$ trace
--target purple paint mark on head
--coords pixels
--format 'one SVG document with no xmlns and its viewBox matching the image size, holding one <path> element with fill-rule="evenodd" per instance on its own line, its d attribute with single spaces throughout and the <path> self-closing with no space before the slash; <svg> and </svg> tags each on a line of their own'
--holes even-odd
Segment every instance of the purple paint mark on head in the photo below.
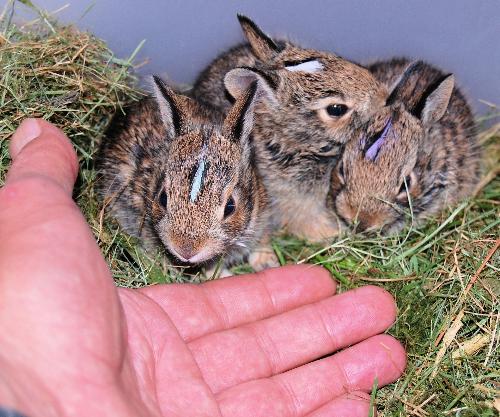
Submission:
<svg viewBox="0 0 500 417">
<path fill-rule="evenodd" d="M 368 149 L 365 154 L 365 157 L 369 160 L 374 161 L 376 158 L 388 135 L 388 133 L 392 126 L 392 120 L 393 119 L 389 118 L 380 136 Z"/>
</svg>

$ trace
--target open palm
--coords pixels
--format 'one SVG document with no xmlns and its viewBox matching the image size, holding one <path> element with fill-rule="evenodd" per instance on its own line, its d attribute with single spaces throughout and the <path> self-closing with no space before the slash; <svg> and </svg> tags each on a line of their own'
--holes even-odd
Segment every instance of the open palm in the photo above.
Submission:
<svg viewBox="0 0 500 417">
<path fill-rule="evenodd" d="M 17 409 L 29 416 L 229 416 L 234 417 L 367 416 L 369 406 L 368 393 L 377 377 L 379 386 L 395 380 L 405 368 L 405 352 L 391 336 L 379 335 L 395 320 L 395 305 L 389 294 L 377 287 L 367 287 L 334 296 L 335 286 L 325 269 L 305 265 L 273 269 L 257 274 L 219 280 L 200 285 L 160 285 L 137 290 L 117 289 L 89 228 L 70 195 L 77 170 L 76 158 L 69 142 L 60 131 L 44 121 L 28 120 L 23 123 L 11 142 L 11 153 L 14 159 L 5 187 L 0 190 L 0 375 L 0 403 Z M 326 355 L 347 348 L 331 356 Z"/>
</svg>

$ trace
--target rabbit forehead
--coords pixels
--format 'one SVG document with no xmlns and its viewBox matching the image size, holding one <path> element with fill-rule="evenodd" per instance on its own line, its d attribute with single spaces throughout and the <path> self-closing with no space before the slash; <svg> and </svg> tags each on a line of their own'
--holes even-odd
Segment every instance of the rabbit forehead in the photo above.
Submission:
<svg viewBox="0 0 500 417">
<path fill-rule="evenodd" d="M 304 48 L 294 45 L 290 45 L 277 55 L 272 62 L 274 65 L 290 66 L 304 62 L 316 60 L 325 65 L 330 61 L 346 61 L 333 53 L 318 50 L 309 48 Z"/>
<path fill-rule="evenodd" d="M 362 69 L 357 68 L 350 74 L 343 75 L 339 71 L 329 70 L 325 68 L 321 71 L 312 73 L 281 71 L 288 74 L 282 75 L 276 95 L 279 102 L 284 106 L 288 106 L 287 111 L 292 110 L 291 105 L 297 106 L 298 112 L 304 106 L 309 109 L 320 109 L 329 104 L 332 100 L 336 103 L 342 103 L 364 116 L 363 120 L 367 119 L 372 113 L 384 105 L 385 99 L 387 93 L 386 89 Z"/>
<path fill-rule="evenodd" d="M 209 158 L 205 158 L 198 161 L 177 171 L 172 179 L 165 179 L 165 188 L 167 195 L 167 214 L 171 228 L 180 232 L 190 230 L 194 233 L 200 234 L 207 233 L 217 225 L 222 215 L 225 203 L 230 194 L 239 193 L 235 188 L 238 178 L 238 171 L 232 167 Z"/>
<path fill-rule="evenodd" d="M 395 185 L 400 182 L 402 175 L 407 175 L 405 167 L 415 164 L 418 146 L 413 146 L 410 141 L 395 137 L 391 137 L 383 144 L 375 160 L 368 159 L 362 151 L 356 151 L 356 158 L 351 160 L 349 167 L 349 171 L 352 177 L 352 181 L 357 181 L 357 177 L 361 177 L 365 183 L 385 183 L 389 185 Z"/>
<path fill-rule="evenodd" d="M 220 206 L 226 189 L 239 175 L 242 156 L 242 151 L 239 144 L 226 138 L 216 131 L 213 131 L 203 137 L 199 133 L 189 133 L 173 141 L 170 148 L 164 171 L 164 187 L 169 198 L 168 203 L 170 209 L 174 211 L 193 209 L 202 205 L 207 213 Z"/>
<path fill-rule="evenodd" d="M 216 166 L 221 165 L 237 165 L 240 163 L 242 151 L 238 143 L 227 138 L 221 134 L 218 130 L 213 128 L 202 131 L 190 132 L 175 139 L 170 146 L 168 157 L 169 164 L 172 168 L 181 169 L 188 167 L 201 159 L 205 159 Z"/>
<path fill-rule="evenodd" d="M 285 83 L 298 84 L 294 87 L 306 92 L 310 92 L 313 96 L 322 95 L 329 91 L 339 92 L 349 96 L 353 95 L 369 96 L 383 88 L 367 69 L 346 60 L 334 54 L 310 49 L 291 48 L 280 54 L 276 63 L 278 69 L 283 66 L 284 70 L 278 72 Z"/>
<path fill-rule="evenodd" d="M 208 205 L 216 207 L 220 205 L 227 190 L 238 180 L 240 173 L 239 165 L 220 157 L 220 155 L 210 155 L 201 153 L 197 158 L 191 158 L 181 164 L 172 164 L 167 170 L 165 178 L 165 186 L 174 199 L 172 201 L 178 207 L 187 203 L 189 207 L 200 204 Z"/>
<path fill-rule="evenodd" d="M 370 190 L 383 194 L 394 194 L 403 176 L 408 174 L 415 164 L 420 141 L 423 131 L 416 126 L 410 128 L 400 121 L 393 121 L 391 128 L 391 133 L 387 135 L 375 158 L 367 158 L 364 141 L 364 137 L 349 142 L 346 147 L 343 159 L 345 165 L 346 179 L 349 188 L 355 191 Z M 375 131 L 382 128 L 376 126 Z"/>
<path fill-rule="evenodd" d="M 370 123 L 364 126 L 363 131 L 360 135 L 358 141 L 349 145 L 349 152 L 353 155 L 362 154 L 368 166 L 373 165 L 382 168 L 391 166 L 395 166 L 412 158 L 416 153 L 421 143 L 424 136 L 424 132 L 421 123 L 402 108 L 395 110 L 391 108 L 384 108 L 373 117 Z"/>
</svg>

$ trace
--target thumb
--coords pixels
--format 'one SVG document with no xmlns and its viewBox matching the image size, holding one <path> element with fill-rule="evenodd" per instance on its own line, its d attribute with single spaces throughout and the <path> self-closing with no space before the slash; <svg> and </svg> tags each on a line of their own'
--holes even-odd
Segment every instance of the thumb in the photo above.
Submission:
<svg viewBox="0 0 500 417">
<path fill-rule="evenodd" d="M 69 140 L 63 132 L 45 120 L 39 119 L 25 119 L 12 136 L 9 149 L 13 163 L 7 175 L 6 184 L 30 177 L 37 176 L 44 177 L 53 181 L 63 188 L 66 193 L 70 195 L 78 172 L 78 163 L 76 154 Z"/>
</svg>

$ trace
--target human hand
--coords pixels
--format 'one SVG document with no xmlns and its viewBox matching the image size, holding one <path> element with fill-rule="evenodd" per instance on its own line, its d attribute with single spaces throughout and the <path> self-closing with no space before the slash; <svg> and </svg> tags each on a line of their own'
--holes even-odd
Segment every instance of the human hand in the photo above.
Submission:
<svg viewBox="0 0 500 417">
<path fill-rule="evenodd" d="M 12 407 L 30 416 L 183 416 L 280 417 L 367 416 L 369 407 L 369 392 L 376 377 L 380 387 L 397 379 L 405 368 L 405 352 L 396 340 L 386 335 L 378 335 L 395 321 L 395 304 L 388 293 L 376 287 L 365 287 L 334 296 L 335 285 L 325 270 L 307 265 L 278 268 L 255 274 L 219 280 L 199 285 L 158 285 L 137 290 L 117 289 L 88 225 L 70 195 L 79 167 L 71 144 L 59 130 L 45 121 L 30 119 L 23 122 L 9 144 L 13 163 L 0 196 L 0 404 Z M 310 362 L 350 345 L 335 355 Z"/>
</svg>

